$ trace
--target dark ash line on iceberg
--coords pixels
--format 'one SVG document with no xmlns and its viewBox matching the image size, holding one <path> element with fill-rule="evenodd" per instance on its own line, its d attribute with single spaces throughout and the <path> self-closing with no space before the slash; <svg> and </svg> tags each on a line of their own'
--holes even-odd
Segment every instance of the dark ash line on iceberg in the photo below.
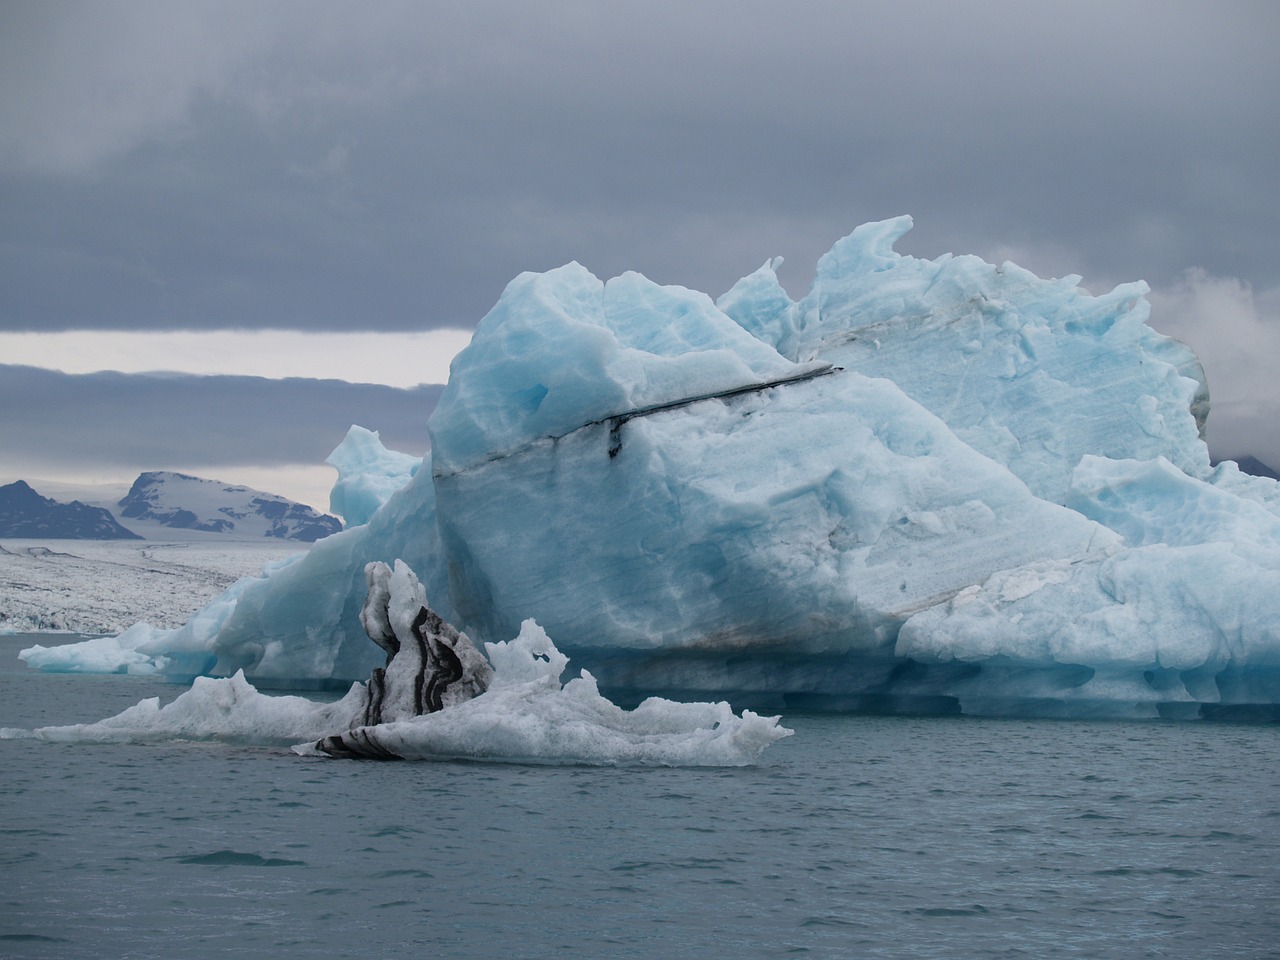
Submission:
<svg viewBox="0 0 1280 960">
<path fill-rule="evenodd" d="M 370 727 L 361 727 L 348 732 L 323 738 L 315 743 L 315 748 L 331 756 L 340 759 L 400 760 L 404 759 L 382 745 L 373 734 Z"/>
<path fill-rule="evenodd" d="M 595 426 L 610 424 L 608 455 L 613 460 L 621 449 L 620 429 L 629 420 L 671 410 L 714 399 L 727 399 L 772 388 L 811 380 L 843 371 L 843 368 L 830 363 L 823 364 L 783 377 L 638 408 L 628 412 L 609 415 L 586 422 L 562 434 L 544 436 L 503 453 L 491 455 L 467 467 L 448 471 L 433 471 L 433 479 L 445 479 L 461 474 L 481 463 L 495 462 L 515 456 L 546 440 L 554 442 Z"/>
</svg>

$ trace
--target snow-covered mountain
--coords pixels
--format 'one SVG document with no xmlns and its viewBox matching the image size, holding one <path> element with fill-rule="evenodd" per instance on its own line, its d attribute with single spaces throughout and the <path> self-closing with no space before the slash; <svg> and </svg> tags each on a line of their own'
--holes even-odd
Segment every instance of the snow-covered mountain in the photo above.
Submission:
<svg viewBox="0 0 1280 960">
<path fill-rule="evenodd" d="M 107 509 L 82 503 L 78 499 L 67 504 L 42 496 L 23 480 L 0 487 L 0 536 L 16 538 L 93 539 L 99 540 L 128 539 L 143 539 L 139 535 L 123 527 Z"/>
<path fill-rule="evenodd" d="M 238 538 L 263 537 L 312 542 L 340 531 L 343 525 L 338 519 L 281 496 L 245 487 L 168 471 L 153 471 L 140 474 L 125 497 L 118 502 L 119 517 L 155 523 L 171 529 L 233 534 Z"/>
</svg>

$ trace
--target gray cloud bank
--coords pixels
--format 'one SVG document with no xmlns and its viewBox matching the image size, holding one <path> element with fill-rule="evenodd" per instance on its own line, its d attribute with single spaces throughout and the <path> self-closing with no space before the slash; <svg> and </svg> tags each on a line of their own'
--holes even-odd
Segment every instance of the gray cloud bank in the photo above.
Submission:
<svg viewBox="0 0 1280 960">
<path fill-rule="evenodd" d="M 1193 268 L 1167 289 L 1152 293 L 1152 326 L 1189 344 L 1200 358 L 1209 384 L 1211 403 L 1207 434 L 1211 453 L 1217 459 L 1237 459 L 1249 455 L 1256 456 L 1274 469 L 1280 469 L 1280 391 L 1276 390 L 1280 360 L 1280 289 L 1259 295 L 1248 284 L 1233 278 L 1215 277 Z"/>
<path fill-rule="evenodd" d="M 128 474 L 180 464 L 194 469 L 236 466 L 320 465 L 354 423 L 379 431 L 385 446 L 419 455 L 428 448 L 426 423 L 442 388 L 429 386 L 407 389 L 330 380 L 134 375 L 111 373 L 71 375 L 30 367 L 0 364 L 0 473 L 29 476 L 74 472 L 90 464 Z"/>
<path fill-rule="evenodd" d="M 900 249 L 928 258 L 949 251 L 1013 260 L 1047 277 L 1078 273 L 1094 292 L 1137 278 L 1153 284 L 1153 326 L 1187 340 L 1204 357 L 1215 402 L 1209 435 L 1214 454 L 1280 460 L 1280 394 L 1271 368 L 1280 356 L 1280 130 L 1274 96 L 1280 85 L 1280 4 L 1088 0 L 1062 5 L 1015 2 L 852 4 L 838 0 L 610 3 L 224 2 L 8 2 L 0 7 L 0 329 L 206 329 L 403 330 L 474 325 L 515 274 L 578 260 L 603 277 L 630 269 L 717 295 L 770 256 L 785 255 L 782 282 L 802 295 L 820 253 L 860 222 L 910 212 L 917 222 Z M 25 474 L 58 457 L 115 464 L 319 462 L 352 421 L 380 429 L 389 445 L 420 453 L 433 394 L 331 383 L 223 378 L 67 377 L 0 365 L 1 445 Z"/>
<path fill-rule="evenodd" d="M 931 257 L 947 251 L 1013 259 L 1043 275 L 1083 274 L 1091 290 L 1140 277 L 1161 288 L 1193 266 L 1267 290 L 1280 286 L 1280 130 L 1273 99 L 1280 86 L 1280 8 L 1276 4 L 933 2 L 515 3 L 50 3 L 12 0 L 0 12 L 0 320 L 5 329 L 289 327 L 311 329 L 401 329 L 474 324 L 514 274 L 578 259 L 603 277 L 629 269 L 717 294 L 772 254 L 788 257 L 782 280 L 802 293 L 819 253 L 861 221 L 911 212 L 918 225 L 903 249 Z"/>
</svg>

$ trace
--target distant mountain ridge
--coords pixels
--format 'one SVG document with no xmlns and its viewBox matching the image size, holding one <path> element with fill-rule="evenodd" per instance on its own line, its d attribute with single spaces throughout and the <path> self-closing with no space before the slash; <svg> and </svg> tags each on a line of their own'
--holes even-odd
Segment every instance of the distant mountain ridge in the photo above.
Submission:
<svg viewBox="0 0 1280 960">
<path fill-rule="evenodd" d="M 174 529 L 256 536 L 311 542 L 341 531 L 341 520 L 284 497 L 250 488 L 168 471 L 151 471 L 140 474 L 128 493 L 118 504 L 121 518 L 149 521 Z"/>
<path fill-rule="evenodd" d="M 138 540 L 144 538 L 122 526 L 107 509 L 84 504 L 77 500 L 66 503 L 43 497 L 24 481 L 19 481 L 0 487 L 0 536 L 12 538 L 51 539 Z"/>
<path fill-rule="evenodd" d="M 343 529 L 340 519 L 284 497 L 250 488 L 173 472 L 155 471 L 141 473 L 121 499 L 122 486 L 63 488 L 61 496 L 78 498 L 69 502 L 43 497 L 24 479 L 0 487 L 0 537 L 29 539 L 144 540 L 272 539 L 311 543 Z"/>
</svg>

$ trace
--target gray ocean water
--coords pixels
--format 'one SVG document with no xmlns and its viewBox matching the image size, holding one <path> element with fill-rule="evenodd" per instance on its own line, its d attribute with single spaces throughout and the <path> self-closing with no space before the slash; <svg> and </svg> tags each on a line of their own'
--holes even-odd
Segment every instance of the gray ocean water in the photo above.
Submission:
<svg viewBox="0 0 1280 960">
<path fill-rule="evenodd" d="M 18 958 L 287 958 L 786 957 L 1280 957 L 1280 727 L 1184 722 L 1131 723 L 797 716 L 786 720 L 797 734 L 769 749 L 760 767 L 722 770 L 555 767 L 466 763 L 385 763 L 302 759 L 285 751 L 198 744 L 88 746 L 0 740 L 0 956 Z M 138 678 L 30 674 L 14 657 L 30 638 L 0 637 L 0 727 L 28 727 L 98 720 L 150 695 L 172 700 L 180 689 Z"/>
</svg>

